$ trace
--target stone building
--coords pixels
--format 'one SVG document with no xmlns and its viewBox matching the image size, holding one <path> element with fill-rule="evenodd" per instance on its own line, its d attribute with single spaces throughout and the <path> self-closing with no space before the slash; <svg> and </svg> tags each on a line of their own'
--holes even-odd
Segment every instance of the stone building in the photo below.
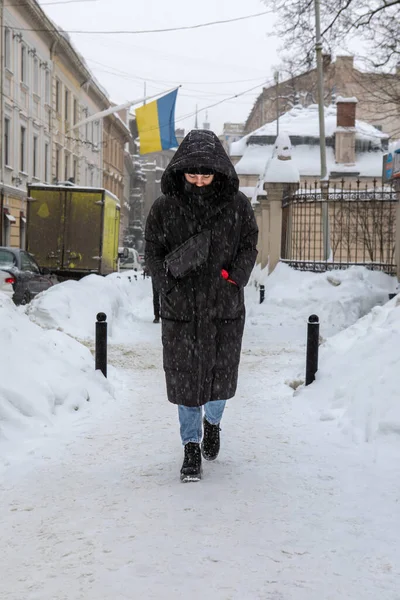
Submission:
<svg viewBox="0 0 400 600">
<path fill-rule="evenodd" d="M 104 120 L 94 120 L 75 128 L 79 122 L 110 107 L 111 103 L 105 91 L 93 76 L 81 55 L 75 50 L 67 34 L 55 26 L 35 0 L 23 1 L 0 6 L 0 42 L 3 49 L 3 61 L 0 82 L 0 135 L 2 140 L 0 162 L 0 244 L 23 248 L 25 244 L 26 204 L 26 187 L 29 182 L 55 184 L 65 182 L 91 186 L 102 187 L 104 174 L 103 150 L 105 146 L 104 133 Z M 124 146 L 129 136 L 129 130 L 116 114 L 106 121 L 106 136 L 111 134 L 118 147 L 118 157 L 107 164 L 113 168 L 112 185 L 122 198 L 124 177 Z"/>
<path fill-rule="evenodd" d="M 115 113 L 108 116 L 103 119 L 103 178 L 102 185 L 121 200 L 121 203 L 124 196 L 124 179 L 125 157 L 125 147 L 130 138 L 130 133 L 128 125 L 126 123 L 127 115 L 120 115 Z"/>
<path fill-rule="evenodd" d="M 9 3 L 1 8 L 2 21 L 0 30 L 3 60 L 1 72 L 0 126 L 1 130 L 0 185 L 0 245 L 25 246 L 26 202 L 26 184 L 31 181 L 51 181 L 52 110 L 51 105 L 51 97 L 53 70 L 50 51 L 55 36 L 52 31 L 31 32 L 35 27 L 43 29 L 43 12 L 35 2 L 26 2 L 22 3 Z"/>
<path fill-rule="evenodd" d="M 363 72 L 354 67 L 354 56 L 337 56 L 333 63 L 330 55 L 324 55 L 324 90 L 325 104 L 330 104 L 337 96 L 348 97 L 354 97 L 358 98 L 357 113 L 359 118 L 371 124 L 378 129 L 392 136 L 400 137 L 400 121 L 399 117 L 400 95 L 399 73 L 394 74 Z M 277 116 L 285 113 L 295 105 L 309 106 L 318 102 L 317 85 L 317 73 L 315 68 L 305 73 L 284 80 L 276 85 L 265 87 L 257 99 L 245 124 L 244 131 L 246 135 L 267 123 L 277 120 Z"/>
<path fill-rule="evenodd" d="M 223 128 L 223 133 L 219 136 L 219 140 L 220 140 L 226 152 L 229 154 L 230 144 L 237 141 L 242 138 L 245 133 L 244 123 L 224 123 Z"/>
<path fill-rule="evenodd" d="M 360 179 L 364 184 L 371 182 L 375 179 L 382 181 L 383 157 L 388 145 L 388 135 L 380 131 L 370 124 L 356 119 L 357 98 L 339 98 L 336 103 L 325 108 L 326 153 L 328 177 L 332 183 L 344 180 L 346 185 Z M 301 182 L 312 183 L 320 178 L 321 168 L 320 161 L 319 117 L 317 105 L 303 106 L 297 105 L 280 117 L 280 131 L 290 137 L 292 148 L 292 160 L 299 172 Z M 241 190 L 252 199 L 274 153 L 277 126 L 275 120 L 244 136 L 240 141 L 231 144 L 231 158 L 239 177 Z"/>
</svg>

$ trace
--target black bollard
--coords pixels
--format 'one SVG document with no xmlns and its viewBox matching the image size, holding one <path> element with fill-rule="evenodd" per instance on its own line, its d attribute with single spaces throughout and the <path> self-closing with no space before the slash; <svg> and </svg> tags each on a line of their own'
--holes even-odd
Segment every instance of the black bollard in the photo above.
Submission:
<svg viewBox="0 0 400 600">
<path fill-rule="evenodd" d="M 314 314 L 310 315 L 308 320 L 307 335 L 306 366 L 306 379 L 305 384 L 306 386 L 312 383 L 315 379 L 315 375 L 318 369 L 319 332 L 319 319 L 317 315 Z"/>
<path fill-rule="evenodd" d="M 265 298 L 265 287 L 264 285 L 260 285 L 260 304 L 263 303 L 263 302 Z"/>
<path fill-rule="evenodd" d="M 106 321 L 107 317 L 105 313 L 101 312 L 97 314 L 96 331 L 95 363 L 95 370 L 101 370 L 104 376 L 107 377 L 107 323 Z"/>
</svg>

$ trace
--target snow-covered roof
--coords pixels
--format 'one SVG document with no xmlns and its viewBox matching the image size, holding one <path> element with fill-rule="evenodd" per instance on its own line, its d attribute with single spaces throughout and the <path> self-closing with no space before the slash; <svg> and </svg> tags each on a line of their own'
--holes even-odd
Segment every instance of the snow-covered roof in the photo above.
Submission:
<svg viewBox="0 0 400 600">
<path fill-rule="evenodd" d="M 356 147 L 356 161 L 354 165 L 336 163 L 332 139 L 338 130 L 336 121 L 337 111 L 336 104 L 325 108 L 325 125 L 327 141 L 327 166 L 328 174 L 332 172 L 349 173 L 356 173 L 363 177 L 381 177 L 384 149 L 387 142 L 388 136 L 366 122 L 356 120 L 354 128 L 343 128 L 349 131 L 355 131 L 356 141 L 360 142 Z M 295 107 L 280 117 L 279 122 L 280 137 L 288 134 L 291 144 L 292 167 L 302 176 L 320 176 L 319 124 L 318 105 L 312 105 L 305 108 L 299 105 Z M 231 155 L 243 157 L 234 165 L 238 175 L 254 175 L 263 176 L 276 150 L 276 138 L 277 123 L 274 121 L 263 126 L 231 145 Z M 283 175 L 280 165 L 275 165 L 276 173 L 270 181 L 277 181 L 276 176 L 280 180 Z M 367 143 L 368 149 L 362 150 L 363 143 Z M 295 171 L 291 174 L 295 179 Z"/>
<path fill-rule="evenodd" d="M 400 152 L 400 138 L 399 140 L 395 140 L 390 143 L 388 148 L 389 152 Z"/>
<path fill-rule="evenodd" d="M 307 107 L 297 105 L 279 118 L 279 131 L 287 133 L 291 138 L 293 144 L 293 136 L 313 138 L 319 139 L 319 122 L 318 105 L 314 104 Z M 255 138 L 264 136 L 276 136 L 277 132 L 277 123 L 276 120 L 266 124 L 247 135 L 237 142 L 231 142 L 230 151 L 231 156 L 243 156 L 248 146 L 251 142 L 251 138 Z M 382 141 L 388 139 L 388 135 L 380 131 L 373 126 L 363 121 L 356 120 L 355 124 L 356 138 L 358 140 L 370 142 L 375 146 L 380 146 Z M 336 105 L 331 105 L 325 108 L 325 131 L 326 137 L 333 137 L 337 127 L 337 109 Z"/>
<path fill-rule="evenodd" d="M 296 164 L 293 160 L 282 160 L 275 156 L 268 162 L 265 173 L 263 177 L 263 181 L 273 183 L 294 183 L 299 182 L 300 176 L 298 168 Z"/>
<path fill-rule="evenodd" d="M 333 148 L 327 146 L 326 151 L 328 173 L 332 172 L 351 173 L 357 172 L 361 177 L 382 177 L 382 171 L 383 151 L 367 152 L 361 152 L 356 155 L 356 165 L 347 165 L 336 163 Z M 274 146 L 272 145 L 252 145 L 248 147 L 244 155 L 235 166 L 236 171 L 238 175 L 251 174 L 255 174 L 261 176 L 265 171 L 267 163 L 272 157 Z M 319 176 L 320 172 L 320 149 L 318 145 L 301 145 L 292 147 L 292 161 L 299 171 L 300 176 Z"/>
<path fill-rule="evenodd" d="M 336 99 L 336 103 L 358 103 L 358 101 L 356 97 L 346 97 L 338 96 Z"/>
</svg>

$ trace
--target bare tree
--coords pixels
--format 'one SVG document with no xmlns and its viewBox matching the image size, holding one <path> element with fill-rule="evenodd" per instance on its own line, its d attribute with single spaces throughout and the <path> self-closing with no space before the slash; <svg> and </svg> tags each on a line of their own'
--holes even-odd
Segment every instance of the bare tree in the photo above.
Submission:
<svg viewBox="0 0 400 600">
<path fill-rule="evenodd" d="M 354 38 L 362 39 L 368 46 L 368 59 L 375 68 L 384 67 L 394 68 L 400 61 L 400 0 L 321 0 L 321 14 L 322 36 L 324 42 L 325 50 L 331 51 Z M 290 56 L 295 58 L 300 69 L 309 68 L 314 64 L 315 31 L 314 8 L 314 0 L 262 0 L 265 5 L 275 11 L 279 17 L 277 34 L 285 40 L 285 47 L 290 48 Z"/>
</svg>

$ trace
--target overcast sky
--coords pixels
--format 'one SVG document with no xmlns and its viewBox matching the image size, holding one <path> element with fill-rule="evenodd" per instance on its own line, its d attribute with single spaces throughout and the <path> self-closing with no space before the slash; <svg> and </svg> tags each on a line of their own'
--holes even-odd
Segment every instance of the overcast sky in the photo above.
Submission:
<svg viewBox="0 0 400 600">
<path fill-rule="evenodd" d="M 194 128 L 196 104 L 199 110 L 199 127 L 205 121 L 205 111 L 200 110 L 223 99 L 253 88 L 255 89 L 236 99 L 225 102 L 208 110 L 208 118 L 212 129 L 218 134 L 222 132 L 223 122 L 244 122 L 264 82 L 272 79 L 274 70 L 279 63 L 278 53 L 279 41 L 272 36 L 274 21 L 273 15 L 263 15 L 251 19 L 186 31 L 132 35 L 100 35 L 71 33 L 72 41 L 113 101 L 121 103 L 141 97 L 144 93 L 144 81 L 148 95 L 168 90 L 180 84 L 176 110 L 176 126 L 184 127 L 186 131 Z M 143 30 L 185 26 L 261 13 L 267 9 L 260 0 L 92 0 L 56 4 L 56 0 L 39 0 L 46 13 L 64 30 Z"/>
</svg>

